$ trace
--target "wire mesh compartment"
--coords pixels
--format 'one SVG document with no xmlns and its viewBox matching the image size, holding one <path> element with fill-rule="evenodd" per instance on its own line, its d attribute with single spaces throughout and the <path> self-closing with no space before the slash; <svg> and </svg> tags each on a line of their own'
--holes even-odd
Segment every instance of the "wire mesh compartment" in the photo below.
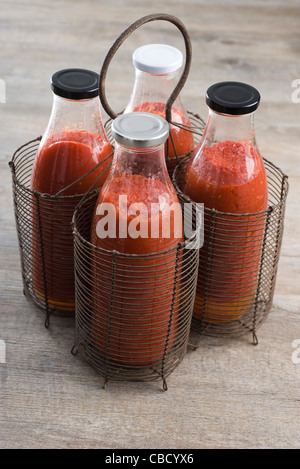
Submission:
<svg viewBox="0 0 300 469">
<path fill-rule="evenodd" d="M 107 251 L 89 243 L 91 220 L 96 201 L 96 196 L 86 197 L 83 204 L 76 209 L 73 220 L 76 296 L 76 337 L 74 353 L 79 353 L 104 379 L 104 384 L 109 380 L 132 380 L 147 381 L 161 379 L 166 390 L 166 379 L 184 357 L 187 346 L 194 302 L 199 258 L 197 249 L 187 249 L 185 241 L 177 245 L 177 247 L 160 253 L 143 255 L 123 254 L 116 251 Z"/>
<path fill-rule="evenodd" d="M 283 233 L 285 208 L 288 189 L 287 176 L 278 168 L 270 162 L 264 159 L 268 183 L 268 207 L 266 211 L 253 214 L 240 215 L 221 212 L 204 207 L 204 243 L 199 252 L 199 267 L 196 293 L 192 323 L 192 329 L 201 334 L 216 336 L 236 337 L 252 333 L 254 343 L 257 343 L 256 331 L 266 318 L 271 307 L 275 286 L 277 269 Z M 194 202 L 181 191 L 188 159 L 178 165 L 173 174 L 173 181 L 181 204 Z"/>
<path fill-rule="evenodd" d="M 65 316 L 74 316 L 75 306 L 74 262 L 73 237 L 71 223 L 75 208 L 82 198 L 82 194 L 69 196 L 43 194 L 31 190 L 31 178 L 34 162 L 41 137 L 27 143 L 18 149 L 14 154 L 10 165 L 12 173 L 13 193 L 14 208 L 20 253 L 24 294 L 40 309 L 45 312 L 46 316 L 45 324 L 48 328 L 50 315 Z"/>
</svg>

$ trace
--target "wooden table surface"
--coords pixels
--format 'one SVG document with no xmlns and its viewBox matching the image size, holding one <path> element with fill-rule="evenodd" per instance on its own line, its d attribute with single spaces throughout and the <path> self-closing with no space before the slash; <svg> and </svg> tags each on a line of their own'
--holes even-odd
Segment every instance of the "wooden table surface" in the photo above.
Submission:
<svg viewBox="0 0 300 469">
<path fill-rule="evenodd" d="M 295 348 L 300 346 L 300 152 L 300 93 L 292 85 L 300 76 L 300 0 L 258 0 L 254 2 L 184 0 L 141 2 L 133 0 L 59 0 L 52 2 L 37 0 L 0 1 L 1 20 L 0 77 L 6 84 L 6 103 L 0 103 L 0 357 L 0 383 L 0 448 L 174 448 L 297 448 L 300 441 L 300 351 Z M 214 82 L 229 79 L 248 82 L 261 90 L 262 103 L 256 114 L 256 136 L 262 154 L 289 174 L 289 190 L 284 235 L 273 307 L 268 318 L 258 332 L 259 346 L 253 347 L 250 336 L 232 340 L 202 337 L 198 351 L 189 351 L 181 364 L 168 379 L 168 391 L 164 392 L 160 383 L 110 382 L 104 391 L 102 378 L 80 359 L 69 354 L 74 338 L 74 320 L 52 318 L 50 329 L 44 329 L 44 316 L 23 296 L 19 257 L 12 202 L 11 179 L 8 163 L 16 148 L 44 132 L 52 103 L 49 78 L 54 71 L 68 67 L 81 67 L 99 71 L 107 50 L 120 32 L 139 17 L 156 12 L 173 13 L 184 22 L 190 33 L 193 46 L 193 61 L 189 79 L 182 93 L 182 99 L 189 110 L 200 113 L 206 119 L 205 90 Z M 107 82 L 109 103 L 118 111 L 126 104 L 132 86 L 133 72 L 131 53 L 134 48 L 148 42 L 167 42 L 184 50 L 180 33 L 172 24 L 156 22 L 140 29 L 124 44 L 111 65 Z"/>
</svg>

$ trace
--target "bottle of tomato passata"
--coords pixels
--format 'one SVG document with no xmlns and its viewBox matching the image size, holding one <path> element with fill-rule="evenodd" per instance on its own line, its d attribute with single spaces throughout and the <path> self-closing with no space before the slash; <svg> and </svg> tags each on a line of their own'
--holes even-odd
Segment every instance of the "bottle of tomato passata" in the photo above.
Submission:
<svg viewBox="0 0 300 469">
<path fill-rule="evenodd" d="M 112 131 L 115 141 L 114 157 L 110 173 L 99 195 L 94 214 L 91 229 L 91 243 L 101 249 L 93 252 L 92 264 L 93 282 L 93 303 L 92 334 L 95 345 L 100 353 L 108 354 L 110 358 L 120 364 L 134 366 L 149 365 L 161 359 L 167 350 L 168 354 L 172 348 L 179 325 L 179 308 L 178 301 L 173 299 L 176 258 L 176 246 L 183 241 L 182 214 L 177 195 L 168 174 L 165 161 L 164 146 L 169 134 L 169 125 L 163 118 L 154 114 L 142 112 L 136 112 L 119 115 L 113 122 Z M 113 261 L 111 253 L 117 251 L 121 254 Z"/>
<path fill-rule="evenodd" d="M 39 193 L 53 195 L 60 193 L 55 202 L 49 200 L 32 198 L 32 276 L 33 288 L 37 297 L 44 301 L 54 310 L 74 312 L 74 289 L 73 240 L 71 222 L 74 209 L 79 201 L 77 197 L 70 197 L 85 193 L 109 165 L 112 148 L 105 134 L 101 117 L 98 92 L 99 76 L 95 72 L 83 69 L 72 68 L 58 71 L 51 77 L 51 86 L 53 93 L 53 105 L 49 122 L 38 149 L 32 173 L 31 189 Z M 108 171 L 97 181 L 97 187 L 102 186 Z M 90 171 L 90 174 L 79 181 L 75 182 Z M 101 165 L 93 171 L 90 170 L 103 161 Z"/>
<path fill-rule="evenodd" d="M 148 44 L 135 50 L 133 54 L 133 63 L 135 67 L 135 82 L 130 101 L 125 109 L 125 113 L 130 112 L 143 111 L 157 114 L 165 118 L 165 107 L 168 99 L 178 83 L 180 67 L 182 66 L 183 58 L 181 51 L 174 47 L 164 44 Z M 170 129 L 171 137 L 166 144 L 166 154 L 168 162 L 168 169 L 176 166 L 176 156 L 180 157 L 188 153 L 194 149 L 194 141 L 192 132 L 171 124 Z M 190 121 L 179 95 L 172 106 L 171 115 L 171 121 L 183 125 L 190 126 Z"/>
<path fill-rule="evenodd" d="M 204 245 L 200 251 L 200 257 L 198 283 L 194 314 L 195 318 L 204 318 L 207 322 L 218 323 L 229 322 L 247 313 L 256 293 L 266 213 L 251 215 L 266 210 L 268 195 L 266 173 L 262 158 L 256 143 L 254 128 L 254 112 L 260 103 L 260 94 L 254 87 L 238 82 L 222 82 L 212 85 L 206 92 L 206 102 L 209 108 L 209 114 L 205 131 L 188 164 L 182 189 L 193 201 L 204 203 L 204 207 L 216 210 L 221 213 L 216 214 L 213 221 L 210 211 L 205 212 L 205 234 Z"/>
</svg>

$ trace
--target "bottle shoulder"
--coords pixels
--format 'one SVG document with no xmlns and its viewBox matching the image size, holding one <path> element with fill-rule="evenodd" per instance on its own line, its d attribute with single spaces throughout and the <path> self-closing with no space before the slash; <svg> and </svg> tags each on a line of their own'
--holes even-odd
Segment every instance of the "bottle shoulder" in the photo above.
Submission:
<svg viewBox="0 0 300 469">
<path fill-rule="evenodd" d="M 208 147 L 203 141 L 195 151 L 186 169 L 183 191 L 196 202 L 203 202 L 207 207 L 226 212 L 237 213 L 242 213 L 255 212 L 266 209 L 268 188 L 265 167 L 261 156 L 259 152 L 250 142 L 244 141 L 232 142 L 234 141 L 223 141 Z"/>
</svg>

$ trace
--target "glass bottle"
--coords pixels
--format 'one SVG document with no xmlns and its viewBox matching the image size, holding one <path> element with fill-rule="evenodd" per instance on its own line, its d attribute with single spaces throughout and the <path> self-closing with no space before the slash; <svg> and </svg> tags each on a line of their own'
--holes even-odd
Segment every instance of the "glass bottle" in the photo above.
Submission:
<svg viewBox="0 0 300 469">
<path fill-rule="evenodd" d="M 178 304 L 174 305 L 173 324 L 169 327 L 170 314 L 172 303 L 172 280 L 174 276 L 176 257 L 176 246 L 183 241 L 182 214 L 178 198 L 167 171 L 164 150 L 164 145 L 169 133 L 169 125 L 162 117 L 141 111 L 118 116 L 113 123 L 112 132 L 115 139 L 115 151 L 111 171 L 99 195 L 94 214 L 91 230 L 91 244 L 106 250 L 135 255 L 119 259 L 116 268 L 118 273 L 114 280 L 114 290 L 116 297 L 112 303 L 106 287 L 111 284 L 112 260 L 96 252 L 92 261 L 94 290 L 93 294 L 94 304 L 92 324 L 92 333 L 97 347 L 103 354 L 106 350 L 109 324 L 108 315 L 114 318 L 110 326 L 110 357 L 120 363 L 132 366 L 149 364 L 163 357 L 166 339 L 166 334 L 170 333 L 168 344 L 170 349 L 175 338 L 178 325 Z M 162 253 L 153 257 L 153 253 Z"/>
<path fill-rule="evenodd" d="M 254 127 L 254 113 L 260 102 L 260 93 L 252 86 L 239 82 L 221 82 L 211 86 L 206 92 L 206 102 L 209 108 L 209 115 L 204 133 L 187 166 L 182 189 L 193 201 L 204 203 L 204 207 L 222 212 L 214 217 L 213 233 L 210 233 L 212 218 L 211 212 L 206 211 L 205 220 L 205 234 L 204 245 L 200 251 L 200 263 L 197 292 L 194 314 L 195 318 L 201 318 L 205 310 L 205 321 L 216 323 L 229 322 L 239 318 L 248 311 L 248 305 L 252 303 L 256 292 L 265 218 L 264 212 L 259 216 L 251 214 L 265 211 L 267 207 L 268 192 L 266 174 L 262 158 L 256 143 Z M 235 215 L 245 215 L 240 218 Z"/>
<path fill-rule="evenodd" d="M 178 83 L 180 67 L 182 66 L 183 59 L 181 51 L 174 47 L 164 44 L 148 44 L 135 50 L 133 54 L 133 62 L 135 69 L 135 82 L 132 94 L 129 102 L 124 112 L 132 112 L 141 111 L 155 113 L 165 118 L 165 106 L 168 99 Z M 170 129 L 171 138 L 166 142 L 165 150 L 168 161 L 168 169 L 176 167 L 176 158 L 185 155 L 194 149 L 194 140 L 192 132 L 178 126 L 171 124 Z M 182 103 L 180 96 L 178 96 L 173 104 L 171 112 L 171 120 L 181 125 L 190 126 L 190 121 L 187 113 Z"/>
<path fill-rule="evenodd" d="M 39 146 L 32 171 L 31 190 L 41 194 L 60 195 L 55 201 L 50 202 L 43 198 L 39 199 L 39 217 L 36 197 L 32 199 L 32 221 L 34 229 L 32 235 L 32 278 L 34 291 L 40 300 L 47 301 L 51 309 L 74 312 L 73 237 L 71 227 L 72 215 L 81 195 L 85 193 L 99 177 L 96 187 L 100 187 L 106 179 L 107 171 L 100 177 L 102 172 L 109 166 L 112 149 L 104 130 L 101 117 L 98 89 L 99 75 L 92 71 L 72 68 L 58 71 L 51 77 L 51 86 L 53 93 L 53 105 L 48 125 Z M 100 161 L 104 161 L 96 170 L 92 170 Z M 79 179 L 90 171 L 89 175 Z"/>
</svg>

